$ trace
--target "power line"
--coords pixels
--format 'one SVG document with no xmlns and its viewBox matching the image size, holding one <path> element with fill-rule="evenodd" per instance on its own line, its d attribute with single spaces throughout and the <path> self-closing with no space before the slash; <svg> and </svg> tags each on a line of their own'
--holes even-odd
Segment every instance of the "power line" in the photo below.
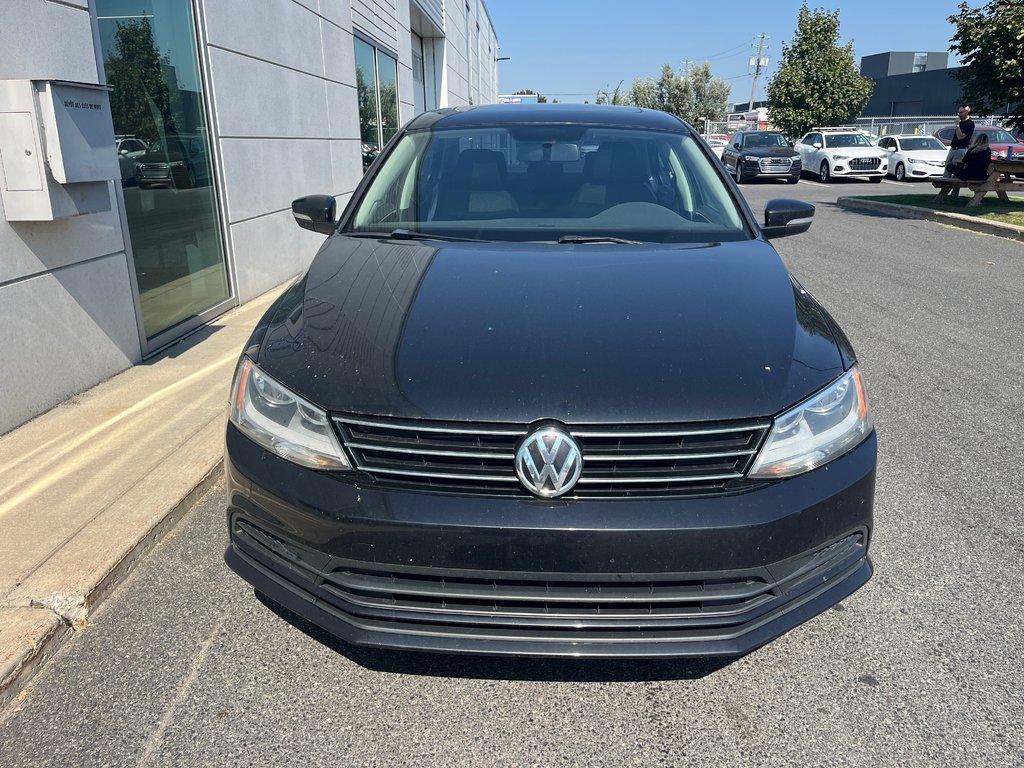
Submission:
<svg viewBox="0 0 1024 768">
<path fill-rule="evenodd" d="M 745 48 L 750 44 L 749 40 L 734 47 L 730 48 L 718 53 L 708 56 L 699 57 L 695 57 L 695 59 L 713 59 L 722 55 Z"/>
</svg>

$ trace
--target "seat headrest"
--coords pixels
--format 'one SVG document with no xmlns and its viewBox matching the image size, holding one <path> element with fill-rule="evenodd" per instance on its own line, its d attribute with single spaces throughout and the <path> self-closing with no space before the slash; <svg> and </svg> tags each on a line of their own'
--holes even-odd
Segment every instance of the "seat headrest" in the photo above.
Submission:
<svg viewBox="0 0 1024 768">
<path fill-rule="evenodd" d="M 469 149 L 461 152 L 457 159 L 455 170 L 455 177 L 461 183 L 477 189 L 502 189 L 505 185 L 506 167 L 504 155 L 500 152 L 481 149 Z"/>
<path fill-rule="evenodd" d="M 643 179 L 644 176 L 634 144 L 627 142 L 603 142 L 597 150 L 587 155 L 585 161 L 584 172 L 587 177 L 594 180 L 608 179 L 625 180 Z"/>
</svg>

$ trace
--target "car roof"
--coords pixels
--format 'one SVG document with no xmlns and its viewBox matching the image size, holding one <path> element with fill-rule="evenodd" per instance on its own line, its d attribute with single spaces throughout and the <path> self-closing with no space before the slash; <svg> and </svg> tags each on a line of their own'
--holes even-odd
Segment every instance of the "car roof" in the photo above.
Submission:
<svg viewBox="0 0 1024 768">
<path fill-rule="evenodd" d="M 605 105 L 553 104 L 520 104 L 516 105 L 486 105 L 448 108 L 419 115 L 408 124 L 407 130 L 412 131 L 442 128 L 460 128 L 482 126 L 560 123 L 579 123 L 596 126 L 621 127 L 636 127 L 678 131 L 687 124 L 671 114 L 657 110 Z"/>
</svg>

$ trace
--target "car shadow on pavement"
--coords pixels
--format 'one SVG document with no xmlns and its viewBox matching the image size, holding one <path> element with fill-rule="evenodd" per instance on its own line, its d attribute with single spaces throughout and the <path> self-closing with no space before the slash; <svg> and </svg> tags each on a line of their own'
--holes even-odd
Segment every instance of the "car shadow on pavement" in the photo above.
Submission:
<svg viewBox="0 0 1024 768">
<path fill-rule="evenodd" d="M 255 590 L 256 598 L 281 618 L 314 640 L 366 669 L 397 674 L 474 679 L 543 682 L 618 682 L 696 680 L 712 674 L 736 661 L 739 657 L 707 657 L 679 659 L 595 659 L 499 657 L 374 649 L 351 645 L 330 634 Z"/>
</svg>

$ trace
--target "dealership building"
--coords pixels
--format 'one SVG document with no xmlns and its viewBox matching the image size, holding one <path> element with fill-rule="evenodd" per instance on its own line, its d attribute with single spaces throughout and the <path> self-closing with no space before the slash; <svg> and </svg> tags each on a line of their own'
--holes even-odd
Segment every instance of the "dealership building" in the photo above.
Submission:
<svg viewBox="0 0 1024 768">
<path fill-rule="evenodd" d="M 331 193 L 344 206 L 368 164 L 402 124 L 426 109 L 497 101 L 497 36 L 484 0 L 81 0 L 6 0 L 0 34 L 0 277 L 0 434 L 162 349 L 239 303 L 244 303 L 303 271 L 323 238 L 295 226 L 290 201 L 308 193 Z"/>
</svg>

